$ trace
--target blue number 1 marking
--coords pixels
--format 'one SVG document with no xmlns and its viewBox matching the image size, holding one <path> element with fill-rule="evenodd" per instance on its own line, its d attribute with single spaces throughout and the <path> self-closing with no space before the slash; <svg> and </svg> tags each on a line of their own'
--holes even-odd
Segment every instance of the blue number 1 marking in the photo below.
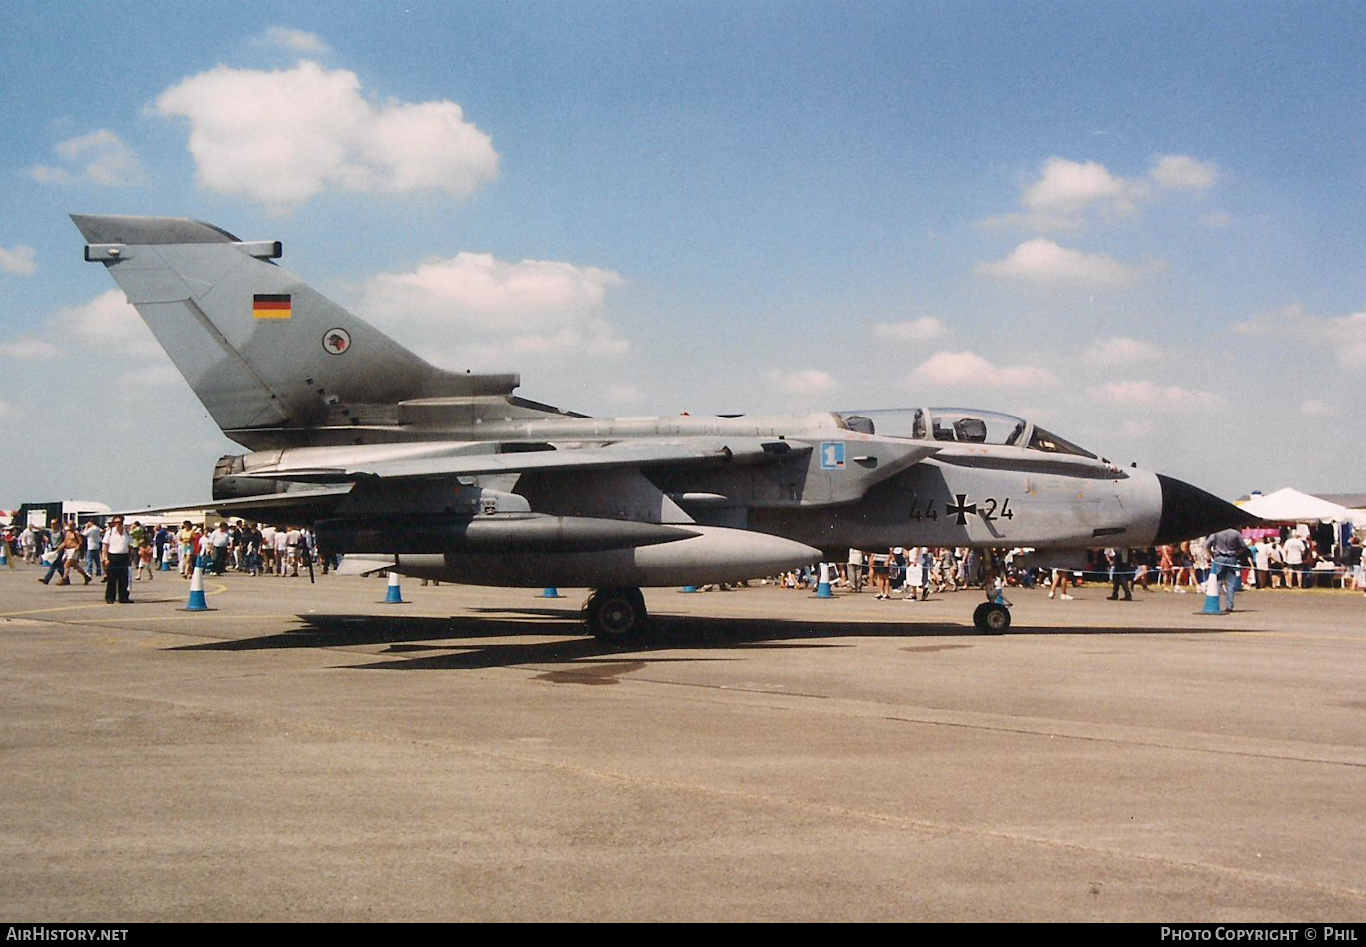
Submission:
<svg viewBox="0 0 1366 947">
<path fill-rule="evenodd" d="M 841 442 L 823 442 L 821 446 L 821 463 L 822 469 L 843 469 L 845 465 L 845 444 Z"/>
</svg>

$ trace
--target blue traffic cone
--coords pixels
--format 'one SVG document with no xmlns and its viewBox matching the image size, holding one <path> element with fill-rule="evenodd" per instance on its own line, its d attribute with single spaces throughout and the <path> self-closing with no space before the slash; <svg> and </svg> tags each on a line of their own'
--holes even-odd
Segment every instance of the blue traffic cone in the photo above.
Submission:
<svg viewBox="0 0 1366 947">
<path fill-rule="evenodd" d="M 829 580 L 829 569 L 827 563 L 821 563 L 819 567 L 819 579 L 817 590 L 816 597 L 825 599 L 834 598 Z"/>
<path fill-rule="evenodd" d="M 1205 602 L 1203 610 L 1203 614 L 1221 614 L 1222 612 L 1218 580 L 1212 576 L 1205 582 Z"/>
<path fill-rule="evenodd" d="M 199 611 L 208 610 L 205 598 L 203 575 L 203 568 L 197 563 L 192 576 L 188 601 L 184 611 Z"/>
<path fill-rule="evenodd" d="M 400 582 L 398 573 L 395 571 L 390 571 L 388 577 L 388 585 L 386 597 L 383 601 L 383 604 L 402 604 L 406 603 L 401 596 Z"/>
<path fill-rule="evenodd" d="M 11 565 L 9 555 L 8 542 L 0 537 L 0 567 L 8 567 Z"/>
<path fill-rule="evenodd" d="M 545 598 L 560 598 L 564 597 L 559 594 L 557 587 L 545 587 L 540 597 Z"/>
</svg>

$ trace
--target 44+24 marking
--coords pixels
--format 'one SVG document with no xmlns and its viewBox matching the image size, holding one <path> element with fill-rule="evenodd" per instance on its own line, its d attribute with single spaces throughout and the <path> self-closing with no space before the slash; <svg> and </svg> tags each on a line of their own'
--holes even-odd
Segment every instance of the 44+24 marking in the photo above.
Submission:
<svg viewBox="0 0 1366 947">
<path fill-rule="evenodd" d="M 1011 507 L 1011 501 L 1009 497 L 1002 499 L 991 497 L 984 499 L 980 504 L 969 501 L 967 494 L 956 494 L 956 502 L 945 504 L 943 513 L 947 517 L 954 518 L 956 525 L 962 526 L 966 525 L 968 515 L 977 515 L 986 521 L 993 521 L 999 518 L 1013 519 L 1015 514 Z M 916 521 L 928 520 L 937 521 L 940 515 L 934 498 L 928 499 L 923 505 L 918 497 L 914 496 L 909 517 Z"/>
</svg>

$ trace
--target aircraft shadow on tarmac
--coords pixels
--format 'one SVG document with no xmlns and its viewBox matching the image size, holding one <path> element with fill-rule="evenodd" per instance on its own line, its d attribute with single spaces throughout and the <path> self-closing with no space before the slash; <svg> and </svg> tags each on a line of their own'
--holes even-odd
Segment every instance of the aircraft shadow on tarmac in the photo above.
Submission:
<svg viewBox="0 0 1366 947">
<path fill-rule="evenodd" d="M 661 657 L 656 652 L 674 649 L 723 651 L 756 648 L 818 649 L 854 646 L 840 639 L 875 637 L 918 638 L 933 637 L 982 638 L 970 625 L 952 623 L 785 621 L 770 619 L 656 615 L 641 636 L 624 642 L 603 641 L 584 635 L 578 608 L 537 607 L 516 609 L 473 609 L 476 615 L 445 618 L 360 615 L 300 615 L 301 626 L 281 633 L 174 647 L 172 651 L 252 651 L 297 648 L 336 649 L 388 644 L 377 662 L 339 667 L 378 670 L 461 670 L 529 664 L 571 664 L 598 657 L 655 652 L 648 661 L 721 661 L 726 657 Z M 1222 628 L 1204 627 L 1124 628 L 1117 627 L 1013 628 L 1006 635 L 1098 635 L 1218 633 Z M 534 642 L 506 640 L 529 636 L 555 639 Z"/>
</svg>

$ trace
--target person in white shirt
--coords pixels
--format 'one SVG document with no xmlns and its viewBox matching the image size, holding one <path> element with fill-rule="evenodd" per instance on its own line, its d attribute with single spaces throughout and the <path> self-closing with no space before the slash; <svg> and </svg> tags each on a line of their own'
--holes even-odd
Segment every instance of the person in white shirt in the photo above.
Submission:
<svg viewBox="0 0 1366 947">
<path fill-rule="evenodd" d="M 86 551 L 87 569 L 93 575 L 103 575 L 102 568 L 100 561 L 103 530 L 91 519 L 83 533 L 86 544 Z"/>
<path fill-rule="evenodd" d="M 260 552 L 262 559 L 261 574 L 268 574 L 274 571 L 275 563 L 275 539 L 278 531 L 271 525 L 266 525 L 261 528 L 261 535 Z"/>
<path fill-rule="evenodd" d="M 1283 552 L 1278 536 L 1271 536 L 1268 541 L 1268 559 L 1270 578 L 1271 588 L 1283 588 L 1288 585 L 1285 576 Z"/>
<path fill-rule="evenodd" d="M 220 522 L 217 527 L 209 536 L 209 543 L 212 549 L 213 574 L 222 576 L 226 569 L 230 537 L 226 522 Z"/>
<path fill-rule="evenodd" d="M 1270 542 L 1263 536 L 1253 545 L 1255 576 L 1256 574 L 1256 589 L 1269 589 L 1270 581 Z"/>
<path fill-rule="evenodd" d="M 114 604 L 116 600 L 120 603 L 127 604 L 131 603 L 129 565 L 131 546 L 131 539 L 124 527 L 124 518 L 116 515 L 111 521 L 109 528 L 102 537 L 101 559 L 106 575 L 106 587 L 105 598 L 106 604 Z"/>
<path fill-rule="evenodd" d="M 286 535 L 286 547 L 291 577 L 298 577 L 300 561 L 300 547 L 302 539 L 302 532 L 296 527 L 290 529 Z"/>
<path fill-rule="evenodd" d="M 213 553 L 212 536 L 212 532 L 204 532 L 200 534 L 197 548 L 195 552 L 195 565 L 206 569 L 211 562 Z"/>
<path fill-rule="evenodd" d="M 274 545 L 277 577 L 283 577 L 285 573 L 288 555 L 288 532 L 283 529 L 276 530 Z"/>
<path fill-rule="evenodd" d="M 1297 535 L 1292 535 L 1282 547 L 1283 557 L 1291 587 L 1298 588 L 1303 588 L 1302 571 L 1308 546 L 1302 538 Z"/>
</svg>

